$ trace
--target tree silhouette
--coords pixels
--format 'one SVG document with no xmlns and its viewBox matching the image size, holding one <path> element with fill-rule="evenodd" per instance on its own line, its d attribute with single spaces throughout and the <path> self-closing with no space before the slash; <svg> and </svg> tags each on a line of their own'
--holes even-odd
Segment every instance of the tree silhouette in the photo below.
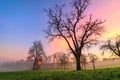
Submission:
<svg viewBox="0 0 120 80">
<path fill-rule="evenodd" d="M 81 67 L 83 70 L 83 67 L 86 71 L 87 58 L 88 57 L 84 54 L 82 54 L 81 57 L 80 61 L 81 63 Z"/>
<path fill-rule="evenodd" d="M 120 57 L 120 35 L 118 35 L 113 39 L 115 40 L 107 40 L 100 48 L 102 51 L 103 49 L 103 53 L 104 55 L 104 51 L 108 50 L 115 54 L 116 55 Z"/>
<path fill-rule="evenodd" d="M 69 59 L 69 55 L 62 52 L 57 52 L 53 54 L 53 61 L 58 65 L 56 66 L 61 65 L 64 67 L 65 70 L 67 63 L 68 65 Z"/>
<path fill-rule="evenodd" d="M 48 25 L 49 23 L 49 26 L 45 31 L 47 35 L 47 38 L 51 41 L 55 39 L 56 38 L 60 38 L 64 39 L 64 40 L 67 44 L 69 48 L 75 57 L 76 61 L 76 70 L 81 70 L 80 61 L 81 56 L 83 48 L 88 47 L 90 47 L 90 45 L 96 43 L 96 40 L 97 42 L 99 36 L 104 32 L 104 26 L 100 25 L 105 22 L 97 19 L 93 20 L 91 15 L 90 14 L 89 18 L 84 16 L 83 14 L 89 4 L 90 1 L 88 0 L 74 0 L 71 5 L 71 11 L 68 12 L 64 11 L 65 5 L 61 6 L 55 5 L 55 7 L 54 8 L 50 8 L 46 10 L 46 12 L 49 18 Z M 64 13 L 65 12 L 67 13 Z"/>
<path fill-rule="evenodd" d="M 52 56 L 47 56 L 46 58 L 46 62 L 49 63 L 53 62 L 52 61 Z"/>
<path fill-rule="evenodd" d="M 93 68 L 95 71 L 95 61 L 99 59 L 98 58 L 97 55 L 90 53 L 89 52 L 88 56 L 90 60 L 91 64 L 92 62 Z"/>
<path fill-rule="evenodd" d="M 36 70 L 40 68 L 41 62 L 38 61 L 42 61 L 42 57 L 44 56 L 45 58 L 45 54 L 41 41 L 40 40 L 38 41 L 34 41 L 32 46 L 29 50 L 28 55 L 29 53 L 28 59 L 32 59 L 34 62 L 33 66 L 33 70 Z"/>
<path fill-rule="evenodd" d="M 60 58 L 61 64 L 64 68 L 65 70 L 66 66 L 67 64 L 68 66 L 69 60 L 69 55 L 64 53 L 63 53 Z"/>
</svg>

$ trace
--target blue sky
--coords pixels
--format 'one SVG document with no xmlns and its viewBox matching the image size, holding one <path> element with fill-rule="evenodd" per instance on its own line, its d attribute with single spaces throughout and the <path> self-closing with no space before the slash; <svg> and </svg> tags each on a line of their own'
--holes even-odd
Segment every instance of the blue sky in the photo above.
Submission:
<svg viewBox="0 0 120 80">
<path fill-rule="evenodd" d="M 44 13 L 43 9 L 46 8 L 50 5 L 52 4 L 50 1 L 48 5 L 46 3 L 47 2 L 40 0 L 33 0 L 35 1 L 31 0 L 4 0 L 0 2 L 0 36 L 2 40 L 0 42 L 1 43 L 5 44 L 7 40 L 8 41 L 9 39 L 9 42 L 14 44 L 19 42 L 20 44 L 25 42 L 25 43 L 30 40 L 38 39 L 38 36 L 42 38 L 43 37 L 43 33 L 42 30 L 48 25 L 46 24 L 47 18 L 45 12 Z M 46 7 L 46 5 L 48 6 Z"/>
<path fill-rule="evenodd" d="M 46 13 L 45 14 L 44 9 L 46 9 L 50 7 L 51 6 L 52 6 L 57 3 L 62 3 L 63 0 L 0 0 L 0 37 L 1 41 L 0 39 L 0 44 L 5 44 L 10 42 L 12 44 L 18 43 L 23 44 L 29 42 L 30 40 L 30 42 L 37 39 L 42 38 L 45 36 L 43 32 L 43 28 L 44 30 L 48 25 L 47 23 L 48 19 Z M 27 42 L 25 42 L 26 40 Z"/>
<path fill-rule="evenodd" d="M 33 41 L 41 39 L 41 41 L 42 39 L 44 46 L 46 42 L 44 41 L 45 37 L 45 35 L 43 31 L 47 26 L 48 28 L 47 20 L 48 22 L 48 18 L 45 12 L 44 13 L 44 9 L 46 9 L 53 5 L 57 3 L 62 3 L 63 0 L 0 0 L 0 48 L 1 48 L 0 54 L 0 58 L 3 57 L 3 53 L 4 55 L 5 58 L 5 55 L 10 55 L 12 54 L 12 52 L 8 54 L 1 50 L 3 48 L 5 48 L 9 51 L 7 48 L 8 46 L 8 48 L 11 46 L 16 47 L 20 46 L 26 49 L 30 47 L 31 46 Z"/>
</svg>

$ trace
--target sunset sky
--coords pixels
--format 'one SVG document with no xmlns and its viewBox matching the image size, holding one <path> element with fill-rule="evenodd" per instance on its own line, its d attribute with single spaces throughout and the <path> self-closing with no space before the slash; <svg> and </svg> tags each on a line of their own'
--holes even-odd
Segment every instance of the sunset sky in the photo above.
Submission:
<svg viewBox="0 0 120 80">
<path fill-rule="evenodd" d="M 45 12 L 43 10 L 54 6 L 54 4 L 62 4 L 64 3 L 69 4 L 69 1 L 71 0 L 0 0 L 0 62 L 3 61 L 11 61 L 15 60 L 26 59 L 28 51 L 28 50 L 32 44 L 33 41 L 41 39 L 47 55 L 51 54 L 55 52 L 62 51 L 66 51 L 66 48 L 67 46 L 65 42 L 59 40 L 55 40 L 54 42 L 48 44 L 48 42 L 46 38 L 45 39 L 45 34 L 42 29 L 46 29 L 48 27 L 47 20 L 48 22 L 48 18 Z M 88 7 L 86 13 L 86 15 L 92 14 L 94 18 L 102 19 L 107 21 L 104 24 L 107 31 L 106 32 L 103 36 L 104 39 L 107 39 L 120 33 L 120 0 L 91 0 L 91 4 Z M 100 52 L 99 50 L 98 53 Z M 69 9 L 68 7 L 67 9 Z"/>
</svg>

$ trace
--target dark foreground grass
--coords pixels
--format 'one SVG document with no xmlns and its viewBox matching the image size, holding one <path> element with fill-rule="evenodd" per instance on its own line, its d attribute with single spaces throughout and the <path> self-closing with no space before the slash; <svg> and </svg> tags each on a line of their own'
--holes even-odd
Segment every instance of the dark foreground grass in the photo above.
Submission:
<svg viewBox="0 0 120 80">
<path fill-rule="evenodd" d="M 49 70 L 33 71 L 28 71 L 12 72 L 1 72 L 0 75 L 0 80 L 120 80 L 120 68 L 114 68 L 112 69 L 108 69 L 94 70 L 96 71 L 90 70 L 79 71 L 75 71 L 65 70 L 66 71 L 62 70 Z"/>
</svg>

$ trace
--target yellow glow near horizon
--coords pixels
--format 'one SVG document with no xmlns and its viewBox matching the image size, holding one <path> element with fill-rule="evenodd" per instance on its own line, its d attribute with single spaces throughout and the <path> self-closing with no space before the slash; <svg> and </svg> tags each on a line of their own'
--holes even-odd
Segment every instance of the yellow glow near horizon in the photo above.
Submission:
<svg viewBox="0 0 120 80">
<path fill-rule="evenodd" d="M 105 38 L 112 38 L 118 35 L 120 35 L 120 27 L 112 28 L 111 26 L 111 30 L 107 31 L 103 36 Z"/>
</svg>

